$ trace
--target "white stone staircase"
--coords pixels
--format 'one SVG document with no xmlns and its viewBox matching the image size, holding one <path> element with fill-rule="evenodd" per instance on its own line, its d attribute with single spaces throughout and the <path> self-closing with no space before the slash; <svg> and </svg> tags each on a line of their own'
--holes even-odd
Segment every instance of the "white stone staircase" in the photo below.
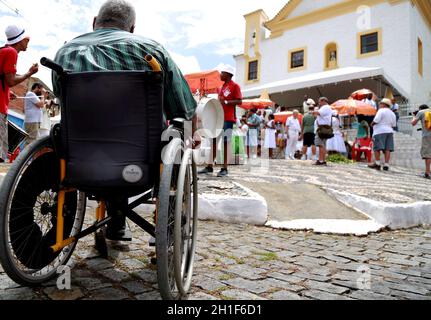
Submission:
<svg viewBox="0 0 431 320">
<path fill-rule="evenodd" d="M 394 134 L 395 146 L 395 151 L 393 154 L 391 162 L 392 165 L 397 166 L 403 167 L 411 169 L 424 170 L 424 162 L 420 156 L 421 144 L 421 138 L 420 134 L 415 132 L 415 136 L 410 135 L 397 132 Z"/>
</svg>

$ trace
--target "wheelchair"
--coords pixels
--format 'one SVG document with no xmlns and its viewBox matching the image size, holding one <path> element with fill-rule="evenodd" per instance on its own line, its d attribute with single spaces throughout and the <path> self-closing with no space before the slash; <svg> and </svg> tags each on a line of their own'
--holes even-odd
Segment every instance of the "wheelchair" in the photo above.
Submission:
<svg viewBox="0 0 431 320">
<path fill-rule="evenodd" d="M 61 122 L 52 128 L 50 136 L 35 142 L 19 155 L 4 180 L 0 190 L 0 262 L 8 276 L 20 285 L 29 286 L 38 286 L 56 277 L 58 268 L 66 264 L 72 255 L 78 240 L 95 233 L 96 246 L 101 253 L 107 250 L 104 234 L 107 225 L 121 213 L 157 240 L 155 244 L 158 287 L 162 298 L 168 300 L 186 299 L 191 284 L 196 246 L 198 209 L 197 169 L 191 148 L 187 149 L 188 142 L 184 140 L 184 119 L 175 119 L 166 126 L 163 114 L 163 73 L 159 64 L 151 55 L 145 58 L 151 67 L 149 71 L 69 72 L 47 58 L 42 58 L 41 64 L 53 70 L 59 77 L 61 85 Z M 95 223 L 82 231 L 87 199 L 99 202 L 95 213 Z M 155 205 L 154 224 L 146 220 L 134 210 L 141 204 Z M 120 199 L 127 204 L 120 207 Z"/>
</svg>

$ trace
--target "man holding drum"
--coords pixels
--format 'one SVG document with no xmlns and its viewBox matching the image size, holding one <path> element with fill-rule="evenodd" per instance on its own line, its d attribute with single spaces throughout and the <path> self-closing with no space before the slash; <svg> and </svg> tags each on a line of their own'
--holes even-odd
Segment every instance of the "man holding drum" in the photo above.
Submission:
<svg viewBox="0 0 431 320">
<path fill-rule="evenodd" d="M 220 177 L 226 177 L 228 174 L 228 145 L 232 138 L 233 129 L 236 122 L 236 106 L 242 104 L 242 95 L 240 86 L 232 80 L 234 73 L 234 69 L 229 66 L 224 66 L 221 71 L 221 79 L 224 83 L 222 87 L 219 91 L 219 100 L 223 107 L 224 111 L 224 130 L 223 134 L 224 140 L 224 159 L 223 166 L 217 176 Z M 198 173 L 202 174 L 209 174 L 214 172 L 213 164 L 212 163 Z M 217 144 L 215 140 L 213 143 L 213 157 L 215 160 L 216 154 Z"/>
<path fill-rule="evenodd" d="M 12 25 L 7 27 L 5 31 L 6 39 L 6 45 L 0 48 L 0 162 L 6 162 L 8 154 L 8 122 L 7 117 L 9 101 L 17 97 L 9 89 L 19 84 L 29 78 L 38 71 L 38 65 L 34 64 L 25 75 L 17 75 L 17 62 L 19 52 L 26 51 L 30 40 L 30 38 L 22 27 Z"/>
</svg>

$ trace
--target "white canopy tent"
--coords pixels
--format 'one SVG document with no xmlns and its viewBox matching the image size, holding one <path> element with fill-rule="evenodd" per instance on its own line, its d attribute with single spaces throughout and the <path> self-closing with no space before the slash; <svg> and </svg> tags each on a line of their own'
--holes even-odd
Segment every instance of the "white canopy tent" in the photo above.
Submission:
<svg viewBox="0 0 431 320">
<path fill-rule="evenodd" d="M 359 89 L 366 88 L 373 90 L 379 97 L 384 97 L 387 87 L 393 91 L 395 97 L 401 100 L 407 100 L 408 95 L 384 73 L 384 69 L 380 68 L 346 67 L 334 70 L 297 77 L 270 83 L 243 90 L 244 97 L 254 97 L 259 96 L 265 89 L 271 95 L 271 99 L 281 105 L 289 107 L 297 107 L 302 106 L 304 95 L 307 95 L 312 98 L 317 98 L 320 96 L 326 96 L 332 101 L 348 97 L 353 92 Z"/>
</svg>

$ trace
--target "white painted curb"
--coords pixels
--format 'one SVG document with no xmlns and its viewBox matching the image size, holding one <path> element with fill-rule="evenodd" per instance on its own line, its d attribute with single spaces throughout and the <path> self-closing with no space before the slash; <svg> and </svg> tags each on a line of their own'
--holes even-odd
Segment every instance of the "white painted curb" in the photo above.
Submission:
<svg viewBox="0 0 431 320">
<path fill-rule="evenodd" d="M 336 199 L 344 204 L 354 208 L 354 209 L 363 213 L 371 218 L 377 223 L 393 229 L 399 229 L 408 228 L 431 224 L 431 202 L 419 202 L 408 204 L 398 204 L 381 202 L 344 192 L 328 189 L 328 193 L 332 194 Z"/>
<path fill-rule="evenodd" d="M 385 226 L 372 220 L 358 220 L 336 219 L 301 219 L 282 222 L 274 221 L 270 221 L 265 225 L 276 229 L 293 230 L 309 230 L 318 233 L 345 235 L 367 236 L 370 233 L 377 232 L 385 228 Z"/>
<path fill-rule="evenodd" d="M 262 196 L 238 183 L 234 182 L 232 183 L 245 190 L 249 195 L 245 197 L 241 196 L 231 196 L 212 194 L 206 194 L 206 193 L 199 195 L 199 220 L 213 220 L 222 222 L 242 224 L 247 224 L 260 226 L 264 226 L 268 219 L 268 206 L 266 201 Z"/>
</svg>

